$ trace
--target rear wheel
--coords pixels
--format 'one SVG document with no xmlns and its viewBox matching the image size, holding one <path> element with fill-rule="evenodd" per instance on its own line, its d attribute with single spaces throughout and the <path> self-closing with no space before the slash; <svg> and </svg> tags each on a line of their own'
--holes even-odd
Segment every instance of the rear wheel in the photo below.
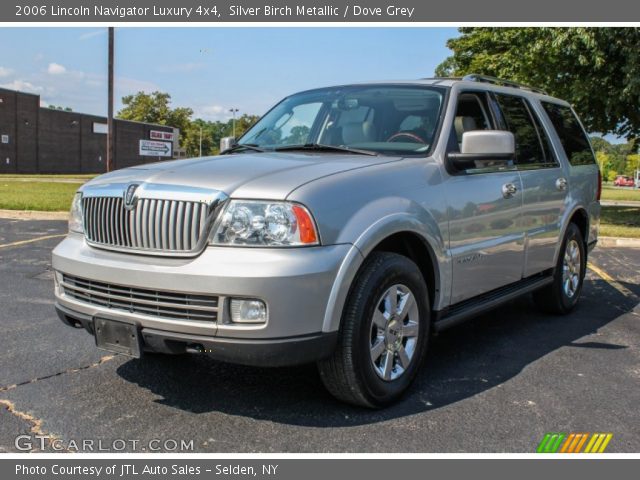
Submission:
<svg viewBox="0 0 640 480">
<path fill-rule="evenodd" d="M 574 308 L 579 299 L 586 270 L 586 249 L 581 230 L 572 222 L 567 229 L 558 260 L 555 271 L 553 283 L 534 293 L 534 300 L 545 311 L 556 314 L 567 314 Z"/>
<path fill-rule="evenodd" d="M 422 274 L 414 262 L 398 254 L 383 252 L 375 252 L 369 257 L 358 275 L 347 299 L 337 348 L 332 356 L 318 364 L 320 375 L 327 389 L 338 399 L 352 404 L 374 408 L 385 406 L 399 398 L 415 378 L 425 354 L 429 328 L 429 310 L 428 293 Z"/>
</svg>

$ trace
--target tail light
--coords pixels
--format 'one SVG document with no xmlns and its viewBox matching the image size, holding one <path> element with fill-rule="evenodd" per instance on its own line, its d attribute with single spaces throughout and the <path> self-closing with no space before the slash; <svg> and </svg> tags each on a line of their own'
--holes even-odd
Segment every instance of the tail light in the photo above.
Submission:
<svg viewBox="0 0 640 480">
<path fill-rule="evenodd" d="M 599 168 L 598 171 L 598 176 L 597 195 L 596 200 L 600 202 L 602 190 L 602 174 Z"/>
</svg>

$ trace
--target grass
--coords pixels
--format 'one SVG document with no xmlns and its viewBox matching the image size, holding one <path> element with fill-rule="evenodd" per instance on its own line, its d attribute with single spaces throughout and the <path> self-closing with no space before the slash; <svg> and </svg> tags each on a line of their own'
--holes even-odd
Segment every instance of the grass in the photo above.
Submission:
<svg viewBox="0 0 640 480">
<path fill-rule="evenodd" d="M 628 187 L 615 187 L 608 185 L 604 185 L 602 192 L 602 200 L 621 201 L 640 201 L 640 189 L 635 189 Z"/>
<path fill-rule="evenodd" d="M 599 234 L 600 236 L 630 238 L 640 238 L 640 207 L 626 207 L 613 206 L 609 207 L 603 207 L 601 213 L 601 220 Z"/>
<path fill-rule="evenodd" d="M 44 182 L 38 181 L 31 182 L 22 180 L 18 181 L 6 180 L 3 176 L 0 180 L 0 209 L 17 210 L 50 211 L 68 211 L 73 197 L 79 186 L 77 183 Z"/>
</svg>

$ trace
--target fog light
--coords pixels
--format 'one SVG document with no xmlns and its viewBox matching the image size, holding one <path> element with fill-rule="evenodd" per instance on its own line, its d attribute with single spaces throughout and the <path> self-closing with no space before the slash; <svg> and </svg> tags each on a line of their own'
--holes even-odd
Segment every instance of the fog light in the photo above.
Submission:
<svg viewBox="0 0 640 480">
<path fill-rule="evenodd" d="M 256 299 L 231 299 L 230 314 L 231 312 L 231 321 L 235 323 L 265 323 L 267 319 L 267 310 L 266 305 L 263 301 Z"/>
</svg>

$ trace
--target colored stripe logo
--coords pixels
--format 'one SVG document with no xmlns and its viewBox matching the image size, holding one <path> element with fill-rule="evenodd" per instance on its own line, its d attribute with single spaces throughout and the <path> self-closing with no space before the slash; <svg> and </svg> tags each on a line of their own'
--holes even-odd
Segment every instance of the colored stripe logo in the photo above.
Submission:
<svg viewBox="0 0 640 480">
<path fill-rule="evenodd" d="M 610 433 L 546 433 L 535 452 L 540 453 L 603 453 L 614 435 Z"/>
</svg>

